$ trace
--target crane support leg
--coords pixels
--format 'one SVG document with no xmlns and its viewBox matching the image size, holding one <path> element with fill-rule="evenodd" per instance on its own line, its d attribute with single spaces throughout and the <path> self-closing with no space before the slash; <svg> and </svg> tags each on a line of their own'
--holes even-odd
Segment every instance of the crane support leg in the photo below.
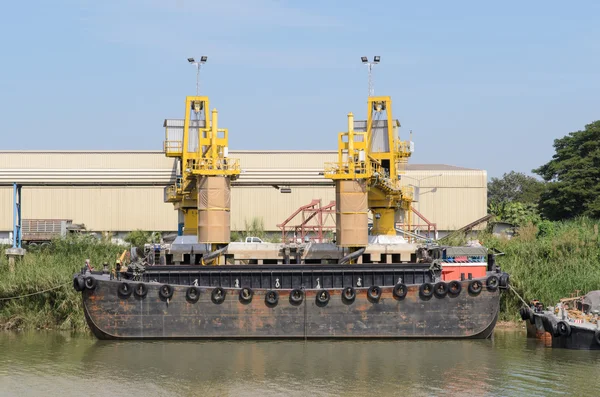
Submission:
<svg viewBox="0 0 600 397">
<path fill-rule="evenodd" d="M 393 208 L 374 208 L 373 213 L 375 214 L 372 235 L 396 235 L 395 224 L 395 214 L 396 210 Z"/>
</svg>

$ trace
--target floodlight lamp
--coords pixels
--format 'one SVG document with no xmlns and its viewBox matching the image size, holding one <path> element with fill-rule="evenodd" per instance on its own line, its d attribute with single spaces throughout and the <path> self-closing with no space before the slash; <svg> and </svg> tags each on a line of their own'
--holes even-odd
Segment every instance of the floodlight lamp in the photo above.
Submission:
<svg viewBox="0 0 600 397">
<path fill-rule="evenodd" d="M 207 56 L 201 56 L 201 63 L 205 63 L 207 60 Z"/>
<path fill-rule="evenodd" d="M 189 58 L 187 59 L 189 63 L 194 63 L 195 62 L 194 58 Z"/>
<path fill-rule="evenodd" d="M 374 63 L 379 63 L 380 61 L 380 56 L 375 56 L 374 59 Z"/>
<path fill-rule="evenodd" d="M 362 55 L 361 60 L 363 63 L 367 63 L 368 62 L 368 58 L 364 56 L 363 57 Z"/>
</svg>

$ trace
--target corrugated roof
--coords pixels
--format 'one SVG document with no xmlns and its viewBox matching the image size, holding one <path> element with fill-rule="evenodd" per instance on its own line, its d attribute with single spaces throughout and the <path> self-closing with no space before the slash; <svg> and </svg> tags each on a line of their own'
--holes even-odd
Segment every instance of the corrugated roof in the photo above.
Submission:
<svg viewBox="0 0 600 397">
<path fill-rule="evenodd" d="M 79 154 L 83 153 L 96 154 L 120 154 L 127 153 L 136 154 L 140 153 L 147 154 L 164 154 L 163 150 L 0 150 L 0 155 L 4 153 L 11 154 L 19 153 L 26 154 L 45 154 L 50 153 Z M 259 155 L 272 153 L 277 154 L 285 153 L 296 154 L 306 153 L 311 154 L 327 154 L 332 155 L 337 154 L 337 150 L 304 150 L 300 149 L 296 150 L 253 150 L 238 149 L 228 151 L 233 158 L 237 154 L 255 154 Z M 408 163 L 405 169 L 413 171 L 442 171 L 446 170 L 451 171 L 453 170 L 458 171 L 477 171 L 483 169 L 472 168 L 443 164 L 420 164 Z"/>
<path fill-rule="evenodd" d="M 409 164 L 405 165 L 407 170 L 416 171 L 449 171 L 454 170 L 458 171 L 462 170 L 467 171 L 477 171 L 481 169 L 468 168 L 457 166 L 442 164 Z"/>
</svg>

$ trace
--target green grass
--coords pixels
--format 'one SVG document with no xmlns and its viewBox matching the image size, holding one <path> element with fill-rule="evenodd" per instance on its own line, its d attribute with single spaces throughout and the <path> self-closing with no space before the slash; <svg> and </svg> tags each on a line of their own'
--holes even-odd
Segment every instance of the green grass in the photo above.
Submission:
<svg viewBox="0 0 600 397">
<path fill-rule="evenodd" d="M 0 298 L 25 295 L 52 288 L 64 284 L 65 286 L 45 293 L 19 299 L 0 301 L 0 329 L 56 329 L 82 331 L 87 329 L 83 315 L 80 295 L 72 287 L 72 276 L 84 266 L 85 260 L 89 258 L 93 266 L 98 269 L 104 261 L 113 264 L 117 256 L 124 248 L 116 245 L 100 241 L 88 236 L 82 236 L 73 238 L 54 241 L 50 248 L 30 250 L 24 258 L 16 261 L 14 272 L 10 271 L 7 258 L 3 255 L 0 260 Z"/>
<path fill-rule="evenodd" d="M 486 247 L 494 247 L 506 254 L 497 258 L 502 269 L 510 274 L 512 285 L 525 300 L 539 299 L 544 305 L 554 305 L 560 298 L 568 297 L 578 289 L 582 295 L 591 290 L 600 289 L 600 250 L 599 221 L 585 218 L 564 222 L 543 222 L 537 226 L 530 225 L 520 228 L 517 236 L 511 239 L 500 238 L 487 234 L 480 236 L 480 240 Z M 502 304 L 502 319 L 513 320 L 517 318 L 517 312 L 522 303 L 511 291 L 504 294 Z"/>
</svg>

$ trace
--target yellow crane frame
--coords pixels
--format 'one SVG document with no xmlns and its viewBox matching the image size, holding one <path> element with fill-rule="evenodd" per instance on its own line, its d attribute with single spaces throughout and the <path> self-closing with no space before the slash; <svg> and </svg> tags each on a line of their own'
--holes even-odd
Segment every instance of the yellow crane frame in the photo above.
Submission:
<svg viewBox="0 0 600 397">
<path fill-rule="evenodd" d="M 352 113 L 348 113 L 348 131 L 338 134 L 338 161 L 325 164 L 324 177 L 334 180 L 350 180 L 365 179 L 369 180 L 368 205 L 374 216 L 372 235 L 396 235 L 396 213 L 402 211 L 405 217 L 404 225 L 410 225 L 410 210 L 413 199 L 413 189 L 409 186 L 402 186 L 400 182 L 400 175 L 405 172 L 405 165 L 412 153 L 412 143 L 408 141 L 401 141 L 397 133 L 400 123 L 392 118 L 392 101 L 390 96 L 368 97 L 368 108 L 366 128 L 366 132 L 356 132 L 354 126 L 354 117 Z M 389 150 L 373 151 L 375 114 L 385 114 L 383 126 L 387 126 L 387 139 Z"/>
</svg>

